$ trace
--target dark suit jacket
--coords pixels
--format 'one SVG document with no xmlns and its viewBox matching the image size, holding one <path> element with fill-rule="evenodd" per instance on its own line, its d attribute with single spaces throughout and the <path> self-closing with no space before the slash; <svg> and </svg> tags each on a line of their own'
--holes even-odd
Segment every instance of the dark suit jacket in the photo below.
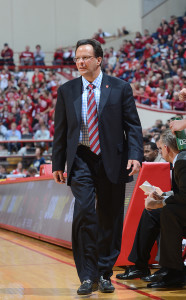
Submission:
<svg viewBox="0 0 186 300">
<path fill-rule="evenodd" d="M 174 203 L 175 204 L 186 204 L 186 151 L 183 151 L 179 153 L 177 159 L 175 163 L 174 170 L 174 176 L 175 182 L 177 186 L 177 190 L 174 190 L 173 188 L 174 194 L 169 197 L 165 200 L 166 204 Z"/>
<path fill-rule="evenodd" d="M 111 182 L 116 183 L 128 180 L 128 172 L 126 169 L 128 159 L 133 159 L 141 162 L 143 157 L 143 143 L 141 126 L 133 97 L 132 90 L 129 84 L 122 80 L 103 74 L 101 89 L 100 101 L 98 114 L 99 122 L 99 134 L 102 158 L 105 170 L 108 177 Z M 73 164 L 79 141 L 81 118 L 82 96 L 82 76 L 63 84 L 58 90 L 58 96 L 55 113 L 55 129 L 52 159 L 53 171 L 64 170 L 67 159 L 67 166 L 68 184 L 70 184 L 70 177 Z"/>
</svg>

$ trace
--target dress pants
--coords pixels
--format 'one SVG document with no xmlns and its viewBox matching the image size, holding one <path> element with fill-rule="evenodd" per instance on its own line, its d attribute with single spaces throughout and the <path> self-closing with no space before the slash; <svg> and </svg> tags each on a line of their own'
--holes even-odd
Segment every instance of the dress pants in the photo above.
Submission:
<svg viewBox="0 0 186 300">
<path fill-rule="evenodd" d="M 72 246 L 74 258 L 79 278 L 82 283 L 83 280 L 90 279 L 96 282 L 102 274 L 106 280 L 113 275 L 112 269 L 120 252 L 123 224 L 124 207 L 125 187 L 125 183 L 117 184 L 113 184 L 107 177 L 104 168 L 101 155 L 97 155 L 90 151 L 88 147 L 79 145 L 73 166 L 71 180 L 71 189 L 75 199 L 74 211 L 72 229 Z"/>
<path fill-rule="evenodd" d="M 186 205 L 178 204 L 168 204 L 162 208 L 161 219 L 160 218 L 161 226 L 161 234 L 160 245 L 161 243 L 160 252 L 160 264 L 164 267 L 173 269 L 182 270 L 184 266 L 182 256 L 182 240 L 184 236 L 186 228 Z"/>
<path fill-rule="evenodd" d="M 138 266 L 144 268 L 148 267 L 148 262 L 150 258 L 150 253 L 153 246 L 160 233 L 160 216 L 162 208 L 159 209 L 157 209 L 149 211 L 145 209 L 144 209 L 138 226 L 133 245 L 132 249 L 128 258 L 129 260 L 130 261 L 134 263 Z"/>
</svg>

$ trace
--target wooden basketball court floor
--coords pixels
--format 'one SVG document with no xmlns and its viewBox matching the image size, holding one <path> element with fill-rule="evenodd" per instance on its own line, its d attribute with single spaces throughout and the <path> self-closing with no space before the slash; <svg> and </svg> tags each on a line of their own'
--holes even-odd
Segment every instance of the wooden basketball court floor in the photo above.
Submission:
<svg viewBox="0 0 186 300">
<path fill-rule="evenodd" d="M 78 296 L 76 292 L 80 284 L 76 271 L 72 255 L 72 251 L 12 232 L 0 229 L 0 300 L 16 300 L 20 299 L 29 300 L 56 300 L 85 299 L 109 299 L 116 300 L 127 299 L 131 300 L 136 299 L 164 299 L 171 300 L 186 299 L 186 288 L 173 290 L 158 290 L 146 288 L 146 283 L 141 280 L 136 280 L 120 281 L 116 279 L 116 273 L 124 270 L 115 266 L 112 281 L 116 289 L 113 294 L 104 294 L 96 291 L 89 296 Z"/>
</svg>

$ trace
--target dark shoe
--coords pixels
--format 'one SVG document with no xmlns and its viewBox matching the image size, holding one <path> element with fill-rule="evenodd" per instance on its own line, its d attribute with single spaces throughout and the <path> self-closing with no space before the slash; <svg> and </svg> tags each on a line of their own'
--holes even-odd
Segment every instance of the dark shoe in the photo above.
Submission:
<svg viewBox="0 0 186 300">
<path fill-rule="evenodd" d="M 168 272 L 168 270 L 167 269 L 162 267 L 163 268 L 161 268 L 155 272 L 153 272 L 155 273 L 149 276 L 143 277 L 141 279 L 147 282 L 157 282 L 162 281 L 162 277 L 166 275 Z"/>
<path fill-rule="evenodd" d="M 145 277 L 150 275 L 150 272 L 149 268 L 140 268 L 136 266 L 131 266 L 125 269 L 127 270 L 123 273 L 118 274 L 117 273 L 116 278 L 124 280 L 139 278 Z"/>
<path fill-rule="evenodd" d="M 152 282 L 148 284 L 147 283 L 147 288 L 172 288 L 183 287 L 185 284 L 184 276 L 183 272 L 174 270 L 175 271 L 171 270 L 171 271 L 168 270 L 166 275 L 162 277 L 162 281 Z"/>
<path fill-rule="evenodd" d="M 93 291 L 97 291 L 98 289 L 98 283 L 96 283 L 88 279 L 89 280 L 84 280 L 79 288 L 78 287 L 77 294 L 80 295 L 87 295 L 92 293 Z"/>
<path fill-rule="evenodd" d="M 105 293 L 110 293 L 114 292 L 115 289 L 113 285 L 112 284 L 110 279 L 104 279 L 103 276 L 101 276 L 98 284 L 98 288 L 100 292 Z"/>
</svg>

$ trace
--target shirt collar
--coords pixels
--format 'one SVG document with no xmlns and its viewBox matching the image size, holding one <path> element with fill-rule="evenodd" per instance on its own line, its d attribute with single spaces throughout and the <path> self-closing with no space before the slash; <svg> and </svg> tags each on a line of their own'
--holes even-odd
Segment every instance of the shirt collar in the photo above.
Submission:
<svg viewBox="0 0 186 300">
<path fill-rule="evenodd" d="M 178 154 L 177 154 L 174 159 L 173 162 L 173 168 L 177 159 Z"/>
<path fill-rule="evenodd" d="M 90 84 L 93 84 L 96 88 L 100 89 L 103 75 L 102 71 L 100 71 L 100 73 L 96 79 Z M 83 89 L 84 90 L 86 90 L 88 86 L 90 83 L 91 82 L 87 81 L 82 75 Z"/>
</svg>

